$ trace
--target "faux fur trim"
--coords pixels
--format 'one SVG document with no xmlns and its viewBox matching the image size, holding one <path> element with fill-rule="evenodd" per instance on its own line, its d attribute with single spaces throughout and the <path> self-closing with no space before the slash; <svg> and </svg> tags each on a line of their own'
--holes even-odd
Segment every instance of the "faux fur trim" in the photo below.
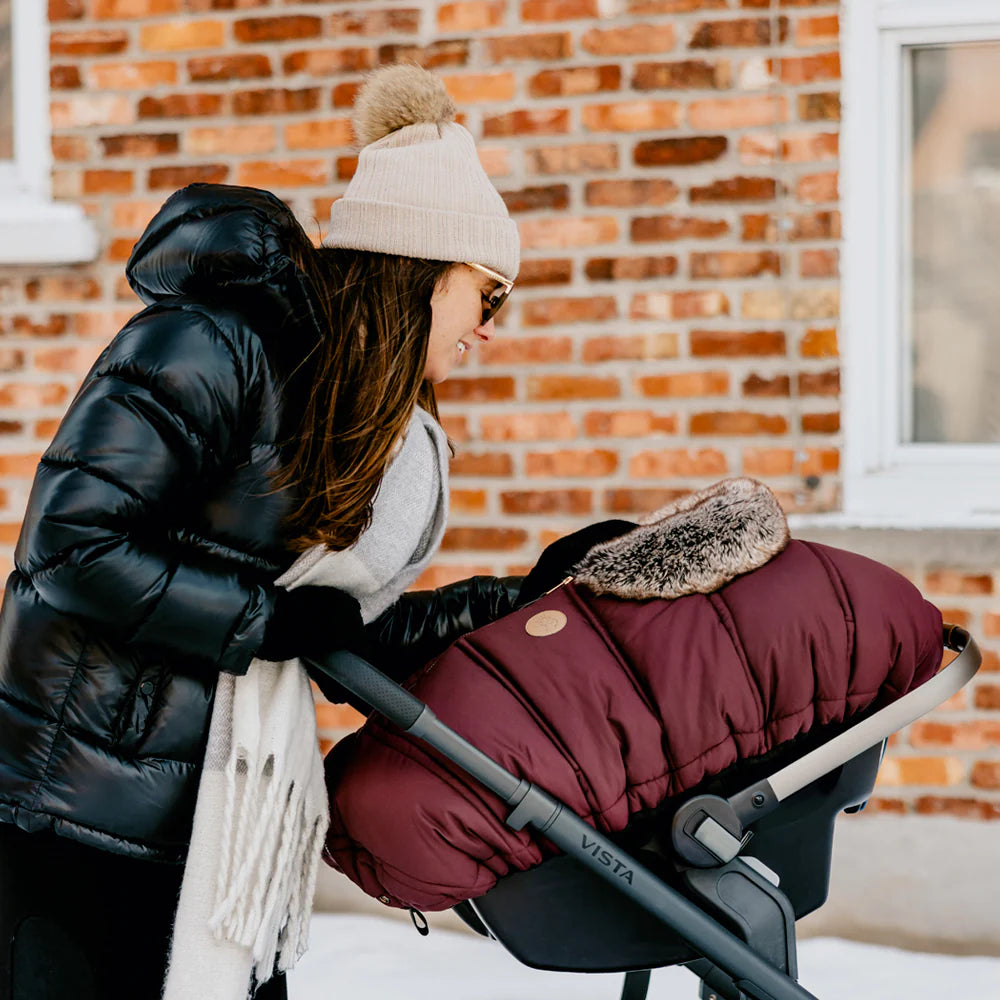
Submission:
<svg viewBox="0 0 1000 1000">
<path fill-rule="evenodd" d="M 378 69 L 369 74 L 354 103 L 353 127 L 359 145 L 365 146 L 401 128 L 418 123 L 442 124 L 454 120 L 456 109 L 440 78 L 419 66 L 407 64 L 395 64 Z"/>
<path fill-rule="evenodd" d="M 638 527 L 621 536 L 593 547 L 575 568 L 575 580 L 598 594 L 609 594 L 628 599 L 673 598 L 695 593 L 711 593 L 736 577 L 761 566 L 784 549 L 789 540 L 788 524 L 775 496 L 764 484 L 749 478 L 731 478 L 691 494 L 644 517 Z"/>
</svg>

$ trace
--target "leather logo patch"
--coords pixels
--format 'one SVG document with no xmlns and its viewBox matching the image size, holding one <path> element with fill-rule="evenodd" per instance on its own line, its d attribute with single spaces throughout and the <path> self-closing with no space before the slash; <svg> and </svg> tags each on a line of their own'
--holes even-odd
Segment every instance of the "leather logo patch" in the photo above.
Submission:
<svg viewBox="0 0 1000 1000">
<path fill-rule="evenodd" d="M 530 636 L 543 637 L 555 634 L 562 630 L 567 625 L 567 617 L 563 612 L 556 610 L 549 610 L 535 614 L 525 622 L 525 630 Z"/>
</svg>

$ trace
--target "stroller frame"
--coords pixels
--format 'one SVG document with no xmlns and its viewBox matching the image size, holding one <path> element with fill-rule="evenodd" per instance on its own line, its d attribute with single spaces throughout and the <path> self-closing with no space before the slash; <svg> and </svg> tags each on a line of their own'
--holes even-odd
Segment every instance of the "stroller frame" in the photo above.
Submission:
<svg viewBox="0 0 1000 1000">
<path fill-rule="evenodd" d="M 707 1000 L 818 1000 L 797 982 L 794 913 L 773 872 L 753 858 L 739 857 L 758 823 L 789 798 L 835 770 L 858 761 L 869 767 L 872 781 L 887 737 L 948 699 L 974 676 L 983 660 L 974 639 L 960 626 L 944 625 L 943 646 L 960 654 L 928 681 L 780 769 L 731 796 L 697 795 L 684 802 L 672 820 L 672 850 L 682 863 L 686 885 L 683 894 L 535 784 L 515 776 L 440 721 L 424 703 L 357 655 L 341 650 L 314 664 L 395 724 L 429 744 L 512 807 L 505 823 L 519 831 L 529 824 L 576 863 L 611 886 L 665 926 L 694 953 L 679 960 L 702 980 L 701 996 Z M 615 967 L 627 973 L 621 1000 L 644 1000 L 649 982 L 649 965 L 638 969 L 627 961 Z M 503 927 L 493 922 L 471 901 L 474 918 L 462 917 L 505 944 Z M 727 880 L 726 892 L 719 891 L 723 879 Z"/>
</svg>

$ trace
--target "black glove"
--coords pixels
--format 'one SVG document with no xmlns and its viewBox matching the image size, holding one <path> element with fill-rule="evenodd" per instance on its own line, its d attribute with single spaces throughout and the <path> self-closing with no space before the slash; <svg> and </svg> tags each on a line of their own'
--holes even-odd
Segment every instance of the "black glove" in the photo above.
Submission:
<svg viewBox="0 0 1000 1000">
<path fill-rule="evenodd" d="M 593 546 L 620 536 L 635 528 L 636 524 L 627 520 L 613 519 L 595 523 L 559 539 L 548 546 L 522 583 L 516 606 L 520 608 L 533 601 L 558 585 L 569 576 L 576 563 L 580 562 Z"/>
</svg>

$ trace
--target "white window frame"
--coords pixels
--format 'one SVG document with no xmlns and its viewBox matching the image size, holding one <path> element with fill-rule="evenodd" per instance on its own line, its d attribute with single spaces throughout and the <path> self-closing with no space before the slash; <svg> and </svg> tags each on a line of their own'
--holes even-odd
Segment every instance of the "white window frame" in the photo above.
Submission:
<svg viewBox="0 0 1000 1000">
<path fill-rule="evenodd" d="M 0 265 L 59 264 L 91 261 L 98 255 L 97 230 L 77 204 L 51 201 L 51 167 L 47 4 L 41 0 L 12 0 L 12 65 L 14 112 L 14 160 L 0 162 Z"/>
<path fill-rule="evenodd" d="M 842 38 L 843 74 L 842 177 L 844 232 L 842 265 L 844 386 L 844 510 L 839 519 L 862 525 L 964 528 L 1000 527 L 1000 445 L 900 444 L 904 411 L 904 307 L 908 299 L 903 254 L 907 252 L 908 193 L 902 173 L 904 126 L 909 109 L 903 83 L 905 45 L 1000 40 L 1000 3 L 989 0 L 846 0 Z M 963 372 L 954 372 L 955 392 L 962 392 Z"/>
</svg>

